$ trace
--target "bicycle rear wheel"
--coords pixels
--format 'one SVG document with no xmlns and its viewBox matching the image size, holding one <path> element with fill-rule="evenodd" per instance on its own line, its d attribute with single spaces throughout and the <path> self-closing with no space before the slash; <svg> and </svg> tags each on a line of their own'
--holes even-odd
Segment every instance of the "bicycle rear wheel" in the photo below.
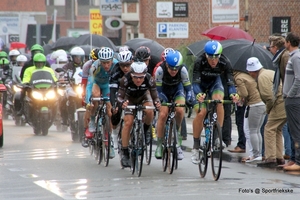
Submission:
<svg viewBox="0 0 300 200">
<path fill-rule="evenodd" d="M 110 149 L 111 142 L 110 131 L 110 123 L 108 115 L 106 115 L 102 125 L 102 152 L 104 164 L 105 167 L 107 167 L 109 163 Z"/>
<path fill-rule="evenodd" d="M 169 131 L 168 144 L 169 148 L 168 149 L 168 157 L 167 162 L 168 170 L 169 174 L 172 174 L 174 169 L 174 167 L 177 161 L 177 155 L 176 140 L 177 142 L 176 123 L 174 118 L 171 122 Z"/>
<path fill-rule="evenodd" d="M 222 135 L 219 123 L 217 122 L 213 127 L 213 138 L 212 143 L 213 141 L 211 152 L 211 159 L 212 173 L 215 181 L 217 181 L 219 178 L 221 173 L 222 163 Z"/>
<path fill-rule="evenodd" d="M 153 138 L 152 133 L 152 125 L 151 125 L 148 131 L 148 132 L 151 132 L 147 134 L 150 134 L 150 140 L 149 144 L 146 144 L 145 147 L 145 152 L 146 164 L 149 165 L 150 165 L 151 161 L 152 153 L 152 142 Z"/>
</svg>

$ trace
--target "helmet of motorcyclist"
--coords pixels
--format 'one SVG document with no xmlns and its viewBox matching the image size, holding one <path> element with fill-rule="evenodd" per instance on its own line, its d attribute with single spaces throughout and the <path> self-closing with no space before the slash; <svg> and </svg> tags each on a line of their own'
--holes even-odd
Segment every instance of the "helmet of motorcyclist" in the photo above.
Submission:
<svg viewBox="0 0 300 200">
<path fill-rule="evenodd" d="M 91 50 L 89 57 L 89 59 L 94 61 L 98 60 L 98 54 L 100 50 L 99 48 L 95 48 Z"/>
<path fill-rule="evenodd" d="M 169 51 L 174 51 L 174 49 L 170 48 L 166 48 L 166 50 L 165 48 L 161 54 L 161 60 L 163 61 L 167 60 L 165 59 Z"/>
<path fill-rule="evenodd" d="M 0 59 L 4 58 L 8 59 L 8 56 L 6 52 L 4 51 L 0 51 Z"/>
<path fill-rule="evenodd" d="M 206 54 L 206 56 L 213 58 L 219 58 L 222 52 L 222 45 L 217 41 L 215 41 L 211 40 L 213 41 L 208 41 L 205 45 L 204 50 Z"/>
<path fill-rule="evenodd" d="M 84 61 L 85 53 L 83 49 L 81 47 L 77 46 L 75 47 L 73 47 L 70 52 L 71 58 L 74 63 L 79 64 L 83 62 Z"/>
<path fill-rule="evenodd" d="M 178 69 L 183 63 L 183 58 L 181 53 L 177 50 L 172 50 L 174 51 L 169 51 L 166 57 L 166 62 L 168 67 L 173 70 L 178 70 Z"/>
<path fill-rule="evenodd" d="M 28 61 L 27 57 L 24 55 L 19 55 L 18 57 L 17 55 L 16 62 L 17 60 L 17 65 L 20 66 L 22 66 L 23 67 L 26 61 L 27 62 Z"/>
<path fill-rule="evenodd" d="M 135 52 L 135 61 L 139 61 L 142 62 L 150 59 L 151 53 L 149 48 L 145 46 L 142 46 L 138 48 Z"/>
<path fill-rule="evenodd" d="M 9 56 L 11 57 L 12 56 L 16 56 L 16 57 L 21 54 L 20 53 L 17 49 L 13 49 L 9 51 Z"/>
<path fill-rule="evenodd" d="M 44 53 L 44 50 L 42 46 L 38 44 L 35 44 L 31 47 L 30 52 L 31 50 L 31 55 L 34 57 L 35 54 L 38 53 Z"/>
<path fill-rule="evenodd" d="M 114 52 L 111 48 L 107 47 L 102 47 L 99 52 L 98 55 L 99 60 L 101 61 L 105 61 L 112 60 L 114 56 Z"/>
<path fill-rule="evenodd" d="M 131 73 L 142 74 L 146 74 L 147 72 L 147 65 L 143 62 L 133 62 L 131 65 Z"/>
<path fill-rule="evenodd" d="M 1 58 L 0 61 L 0 68 L 4 70 L 8 70 L 9 68 L 9 60 L 6 58 Z"/>
<path fill-rule="evenodd" d="M 42 53 L 36 53 L 33 58 L 33 64 L 34 64 L 36 68 L 41 68 L 45 66 L 46 62 L 46 56 Z"/>
<path fill-rule="evenodd" d="M 132 61 L 132 55 L 131 51 L 127 50 L 126 50 L 119 52 L 117 57 L 120 64 L 121 63 L 128 63 Z"/>
<path fill-rule="evenodd" d="M 57 50 L 53 52 L 52 53 L 50 57 L 51 60 L 55 60 L 57 62 L 55 63 L 67 62 L 65 61 L 61 61 L 63 60 L 67 60 L 67 54 L 65 50 L 60 49 L 58 50 Z"/>
</svg>

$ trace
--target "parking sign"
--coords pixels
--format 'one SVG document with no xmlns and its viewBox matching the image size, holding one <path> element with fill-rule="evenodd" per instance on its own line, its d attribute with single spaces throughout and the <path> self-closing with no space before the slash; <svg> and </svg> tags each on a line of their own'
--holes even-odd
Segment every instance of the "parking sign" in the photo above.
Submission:
<svg viewBox="0 0 300 200">
<path fill-rule="evenodd" d="M 157 22 L 157 38 L 188 38 L 188 23 L 186 22 L 176 22 L 172 23 L 168 22 Z"/>
</svg>

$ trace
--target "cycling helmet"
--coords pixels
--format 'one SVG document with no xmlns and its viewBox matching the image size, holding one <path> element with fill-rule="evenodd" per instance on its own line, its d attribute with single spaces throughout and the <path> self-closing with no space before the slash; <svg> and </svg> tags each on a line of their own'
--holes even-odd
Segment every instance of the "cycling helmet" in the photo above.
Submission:
<svg viewBox="0 0 300 200">
<path fill-rule="evenodd" d="M 131 72 L 134 73 L 142 73 L 146 74 L 147 72 L 147 65 L 143 62 L 133 62 L 131 65 Z"/>
<path fill-rule="evenodd" d="M 222 45 L 217 41 L 208 41 L 205 45 L 204 50 L 206 54 L 210 55 L 214 55 L 216 56 L 221 54 L 222 52 Z"/>
<path fill-rule="evenodd" d="M 164 61 L 165 61 L 165 59 L 169 51 L 175 51 L 171 48 L 166 48 L 166 50 L 165 48 L 161 54 L 161 60 Z"/>
<path fill-rule="evenodd" d="M 149 48 L 145 46 L 142 46 L 138 48 L 135 53 L 135 57 L 136 61 L 142 61 L 140 62 L 147 60 L 151 59 L 150 58 L 151 53 Z"/>
<path fill-rule="evenodd" d="M 114 52 L 111 48 L 107 47 L 102 47 L 99 52 L 98 55 L 99 60 L 102 61 L 112 60 L 114 55 Z"/>
<path fill-rule="evenodd" d="M 168 67 L 174 70 L 179 69 L 177 68 L 183 64 L 183 59 L 182 55 L 179 51 L 175 50 L 171 51 L 169 51 L 166 57 L 166 62 L 168 65 Z"/>
<path fill-rule="evenodd" d="M 129 50 L 129 47 L 125 45 L 126 46 L 120 46 L 118 51 L 120 52 L 124 51 Z"/>
<path fill-rule="evenodd" d="M 16 56 L 20 55 L 20 52 L 18 50 L 14 49 L 9 51 L 9 56 L 11 57 L 12 56 Z"/>
<path fill-rule="evenodd" d="M 71 56 L 85 56 L 85 54 L 84 50 L 80 47 L 73 47 L 70 52 Z"/>
<path fill-rule="evenodd" d="M 28 59 L 27 58 L 25 55 L 19 55 L 18 57 L 17 55 L 16 61 L 19 62 L 27 62 Z"/>
<path fill-rule="evenodd" d="M 8 58 L 8 56 L 6 52 L 5 51 L 1 51 L 0 54 L 0 59 L 3 58 Z"/>
<path fill-rule="evenodd" d="M 95 48 L 91 50 L 89 57 L 89 59 L 92 59 L 93 61 L 98 60 L 98 54 L 100 49 L 99 48 Z"/>
<path fill-rule="evenodd" d="M 30 50 L 33 56 L 36 51 L 38 52 L 43 53 L 44 53 L 44 50 L 42 46 L 38 44 L 36 44 L 32 46 Z"/>
<path fill-rule="evenodd" d="M 127 50 L 123 50 L 125 51 L 120 51 L 122 52 L 118 53 L 118 61 L 123 63 L 130 62 L 132 59 L 132 55 L 131 51 Z"/>
</svg>

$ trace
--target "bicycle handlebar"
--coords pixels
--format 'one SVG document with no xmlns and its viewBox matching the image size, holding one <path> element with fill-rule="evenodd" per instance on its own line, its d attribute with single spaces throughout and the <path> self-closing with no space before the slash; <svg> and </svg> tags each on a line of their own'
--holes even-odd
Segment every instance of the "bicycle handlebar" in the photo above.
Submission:
<svg viewBox="0 0 300 200">
<path fill-rule="evenodd" d="M 218 103 L 229 104 L 233 104 L 235 103 L 231 100 L 205 100 L 201 103 Z"/>
<path fill-rule="evenodd" d="M 174 103 L 161 103 L 161 106 L 168 106 L 169 107 L 174 105 Z M 186 105 L 184 104 L 179 104 L 175 103 L 175 107 L 186 107 Z"/>
<path fill-rule="evenodd" d="M 101 101 L 110 100 L 110 98 L 108 97 L 91 97 L 91 101 Z"/>
<path fill-rule="evenodd" d="M 129 105 L 125 108 L 132 109 L 153 109 L 151 110 L 157 109 L 153 106 L 145 106 L 133 105 Z"/>
</svg>

